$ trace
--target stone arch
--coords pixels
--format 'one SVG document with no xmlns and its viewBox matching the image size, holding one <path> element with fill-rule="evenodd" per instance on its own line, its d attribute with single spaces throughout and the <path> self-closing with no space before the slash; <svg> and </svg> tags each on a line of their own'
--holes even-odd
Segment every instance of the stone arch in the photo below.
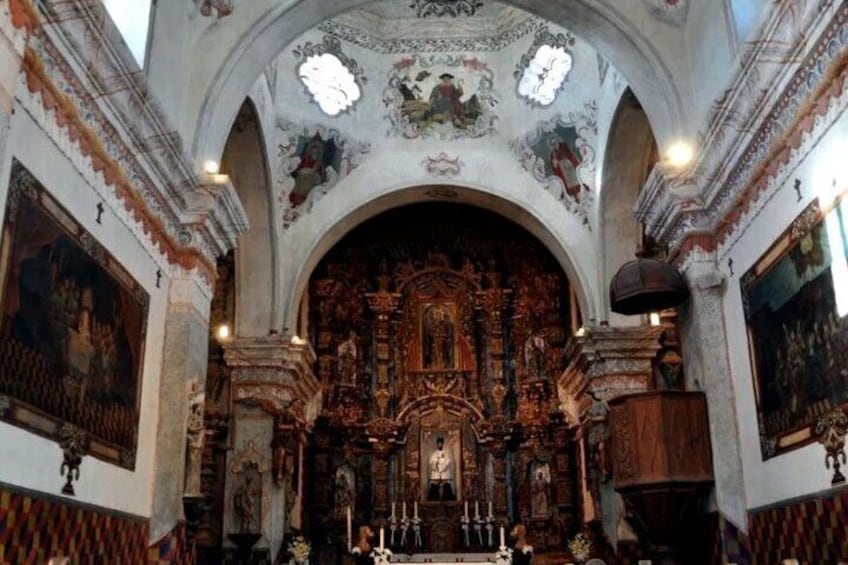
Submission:
<svg viewBox="0 0 848 565">
<path fill-rule="evenodd" d="M 249 219 L 250 229 L 240 237 L 236 254 L 235 279 L 236 295 L 235 330 L 238 335 L 247 337 L 266 334 L 273 325 L 267 304 L 260 304 L 245 298 L 257 294 L 270 297 L 276 297 L 276 279 L 273 275 L 276 269 L 275 242 L 277 238 L 277 224 L 274 220 L 276 207 L 271 188 L 272 177 L 263 128 L 253 100 L 247 97 L 243 103 L 232 126 L 221 160 L 221 172 L 229 175 Z"/>
<path fill-rule="evenodd" d="M 329 250 L 354 228 L 369 219 L 393 208 L 424 201 L 445 201 L 473 205 L 502 215 L 525 229 L 542 243 L 551 253 L 568 277 L 577 298 L 583 318 L 588 323 L 594 323 L 599 304 L 596 281 L 591 276 L 592 270 L 590 264 L 573 260 L 579 253 L 578 246 L 571 245 L 567 236 L 568 229 L 552 230 L 553 221 L 545 217 L 544 206 L 517 198 L 506 191 L 463 183 L 436 185 L 417 182 L 371 191 L 353 205 L 340 214 L 337 220 L 328 222 L 317 219 L 310 224 L 325 226 L 308 235 L 308 241 L 300 250 L 286 256 L 288 271 L 282 274 L 280 302 L 283 306 L 281 321 L 283 328 L 298 328 L 298 315 L 311 273 Z M 332 200 L 338 212 L 341 198 L 322 200 L 311 213 L 325 215 L 329 210 L 318 210 L 319 206 Z M 580 228 L 580 222 L 575 218 L 571 227 Z M 590 249 L 583 249 L 586 255 L 593 255 Z"/>
<path fill-rule="evenodd" d="M 605 288 L 620 266 L 633 258 L 642 238 L 642 226 L 635 218 L 633 209 L 640 191 L 652 168 L 659 158 L 656 140 L 647 116 L 641 104 L 629 87 L 622 94 L 612 120 L 605 155 L 599 205 L 600 256 L 601 282 Z M 610 311 L 608 294 L 603 291 L 604 311 L 612 325 L 631 325 L 640 323 L 640 318 L 635 316 L 621 316 Z"/>
<path fill-rule="evenodd" d="M 253 82 L 280 51 L 282 45 L 286 45 L 322 21 L 350 9 L 366 4 L 371 0 L 341 0 L 317 3 L 301 0 L 292 4 L 279 3 L 257 16 L 233 44 L 222 47 L 220 37 L 208 34 L 198 42 L 197 48 L 205 60 L 222 61 L 214 70 L 200 64 L 194 71 L 207 73 L 196 81 L 200 86 L 198 107 L 191 109 L 196 117 L 193 129 L 193 152 L 199 160 L 214 159 L 220 152 L 233 115 Z M 628 17 L 601 0 L 575 0 L 567 12 L 548 0 L 504 0 L 510 4 L 570 29 L 594 46 L 620 70 L 646 105 L 646 112 L 663 146 L 684 133 L 687 127 L 683 110 L 683 96 L 673 74 L 659 50 Z M 226 53 L 217 51 L 227 49 Z"/>
</svg>

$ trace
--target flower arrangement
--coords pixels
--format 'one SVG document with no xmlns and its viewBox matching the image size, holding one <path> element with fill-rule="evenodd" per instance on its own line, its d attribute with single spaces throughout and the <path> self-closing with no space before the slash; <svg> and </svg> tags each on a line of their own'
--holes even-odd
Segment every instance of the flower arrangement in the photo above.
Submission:
<svg viewBox="0 0 848 565">
<path fill-rule="evenodd" d="M 288 546 L 288 551 L 292 556 L 293 560 L 297 563 L 305 563 L 309 557 L 311 547 L 307 539 L 302 536 L 297 536 Z"/>
<path fill-rule="evenodd" d="M 389 563 L 392 555 L 393 555 L 391 551 L 388 547 L 376 547 L 373 549 L 374 559 L 375 565 L 380 564 L 384 565 Z"/>
<path fill-rule="evenodd" d="M 567 547 L 575 559 L 582 562 L 589 558 L 592 548 L 592 542 L 581 533 L 570 540 Z"/>
<path fill-rule="evenodd" d="M 492 561 L 497 565 L 509 565 L 512 563 L 512 559 L 513 549 L 503 546 L 501 546 L 497 552 L 493 555 L 490 561 Z"/>
</svg>

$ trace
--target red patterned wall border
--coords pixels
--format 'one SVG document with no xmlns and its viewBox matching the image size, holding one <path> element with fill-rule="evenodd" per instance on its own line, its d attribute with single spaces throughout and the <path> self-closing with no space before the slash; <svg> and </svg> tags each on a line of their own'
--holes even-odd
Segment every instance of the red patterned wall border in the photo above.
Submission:
<svg viewBox="0 0 848 565">
<path fill-rule="evenodd" d="M 837 564 L 840 560 L 848 562 L 848 489 L 842 489 L 835 494 L 808 499 L 765 510 L 752 512 L 749 517 L 749 535 L 753 564 L 758 565 L 772 565 L 781 563 L 783 559 L 795 558 L 805 565 Z"/>
<path fill-rule="evenodd" d="M 23 55 L 22 70 L 26 76 L 28 89 L 33 93 L 40 94 L 43 106 L 54 113 L 55 120 L 59 126 L 66 129 L 72 141 L 76 142 L 82 154 L 90 158 L 92 167 L 95 172 L 101 172 L 107 185 L 113 186 L 119 199 L 123 201 L 126 209 L 131 212 L 133 218 L 141 223 L 145 231 L 159 247 L 166 256 L 169 262 L 179 265 L 187 270 L 197 268 L 208 281 L 215 281 L 215 265 L 196 249 L 182 246 L 168 234 L 160 218 L 155 214 L 125 176 L 121 168 L 104 149 L 97 136 L 80 117 L 76 108 L 66 95 L 57 88 L 48 75 L 40 58 L 29 46 Z"/>
<path fill-rule="evenodd" d="M 156 544 L 148 547 L 149 526 L 145 519 L 74 504 L 68 504 L 55 497 L 19 493 L 0 487 L 0 565 L 42 565 L 52 557 L 68 556 L 75 565 L 98 565 L 106 563 L 116 563 L 156 565 L 186 565 L 194 563 L 193 552 L 186 540 L 185 529 L 181 524 Z"/>
</svg>

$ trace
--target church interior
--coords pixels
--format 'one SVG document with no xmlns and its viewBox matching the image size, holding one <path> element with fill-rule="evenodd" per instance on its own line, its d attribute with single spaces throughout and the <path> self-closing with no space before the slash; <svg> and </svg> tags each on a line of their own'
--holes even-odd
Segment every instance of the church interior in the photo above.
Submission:
<svg viewBox="0 0 848 565">
<path fill-rule="evenodd" d="M 848 1 L 828 0 L 0 0 L 0 564 L 196 564 L 384 565 L 388 563 L 816 565 L 848 564 L 848 115 Z"/>
</svg>

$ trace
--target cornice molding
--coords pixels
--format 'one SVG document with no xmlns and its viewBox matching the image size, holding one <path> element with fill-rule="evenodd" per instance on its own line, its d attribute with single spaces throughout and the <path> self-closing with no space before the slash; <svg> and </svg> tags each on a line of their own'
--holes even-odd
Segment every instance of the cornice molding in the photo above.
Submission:
<svg viewBox="0 0 848 565">
<path fill-rule="evenodd" d="M 182 150 L 180 138 L 168 125 L 165 115 L 148 93 L 146 85 L 119 33 L 99 3 L 63 2 L 56 0 L 38 0 L 36 9 L 29 0 L 11 0 L 14 25 L 30 34 L 21 67 L 29 91 L 40 96 L 41 103 L 85 158 L 89 158 L 92 171 L 102 173 L 105 184 L 112 188 L 128 212 L 131 220 L 139 224 L 148 245 L 165 256 L 169 264 L 188 271 L 196 270 L 209 285 L 215 278 L 215 258 L 234 247 L 238 235 L 247 229 L 247 217 L 232 187 L 225 180 L 212 188 L 195 174 L 190 160 Z"/>
<path fill-rule="evenodd" d="M 730 241 L 746 215 L 767 202 L 764 193 L 780 185 L 776 181 L 791 162 L 803 156 L 828 129 L 839 114 L 832 109 L 833 104 L 844 106 L 843 88 L 848 77 L 848 5 L 833 6 L 826 0 L 810 1 L 800 13 L 795 2 L 782 0 L 761 28 L 760 36 L 740 58 L 729 89 L 711 108 L 699 158 L 690 170 L 678 174 L 660 166 L 655 168 L 644 187 L 634 209 L 637 219 L 646 225 L 647 233 L 669 248 L 670 256 L 679 262 L 692 250 L 715 251 Z"/>
</svg>

